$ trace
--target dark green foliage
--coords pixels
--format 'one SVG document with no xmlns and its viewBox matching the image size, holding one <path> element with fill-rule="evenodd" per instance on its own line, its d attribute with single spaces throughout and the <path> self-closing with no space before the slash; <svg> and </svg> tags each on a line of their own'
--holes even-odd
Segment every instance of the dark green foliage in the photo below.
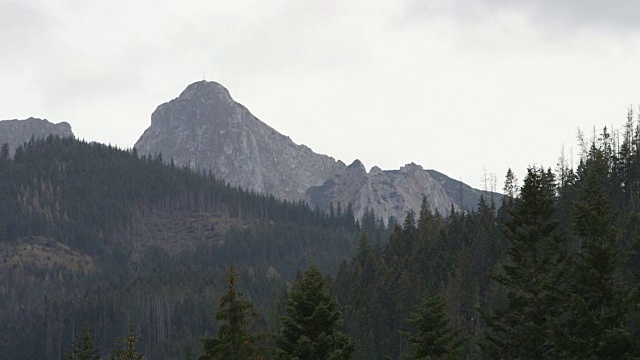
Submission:
<svg viewBox="0 0 640 360">
<path fill-rule="evenodd" d="M 353 222 L 347 224 L 347 215 L 340 216 L 331 221 L 319 213 L 315 213 L 304 203 L 279 202 L 273 196 L 259 195 L 230 187 L 222 181 L 196 173 L 186 168 L 179 169 L 163 164 L 160 156 L 138 158 L 134 153 L 95 143 L 89 144 L 69 138 L 64 139 L 49 137 L 45 140 L 35 140 L 19 148 L 13 160 L 4 165 L 6 169 L 0 175 L 0 184 L 6 187 L 7 201 L 0 203 L 0 208 L 6 208 L 11 216 L 7 218 L 0 218 L 0 229 L 7 231 L 8 237 L 0 240 L 12 240 L 31 235 L 51 236 L 71 247 L 93 255 L 100 255 L 107 251 L 111 233 L 128 225 L 133 217 L 142 212 L 159 212 L 164 214 L 179 211 L 191 211 L 195 210 L 220 213 L 244 220 L 259 220 L 279 223 L 290 222 L 354 227 Z"/>
<path fill-rule="evenodd" d="M 137 350 L 138 336 L 136 335 L 135 326 L 130 322 L 129 328 L 129 332 L 127 336 L 124 340 L 121 340 L 121 344 L 118 344 L 112 352 L 110 359 L 113 360 L 143 360 L 144 356 Z M 122 348 L 118 345 L 125 345 Z"/>
<path fill-rule="evenodd" d="M 564 357 L 581 358 L 624 358 L 633 352 L 633 341 L 626 327 L 631 305 L 631 292 L 620 280 L 621 263 L 619 254 L 618 235 L 616 220 L 618 216 L 607 194 L 609 175 L 605 146 L 596 147 L 594 143 L 584 166 L 583 176 L 578 182 L 578 198 L 574 206 L 575 231 L 579 242 L 579 246 L 570 280 L 567 308 L 567 320 L 562 326 L 565 330 L 561 339 L 561 343 Z"/>
<path fill-rule="evenodd" d="M 507 304 L 506 308 L 484 316 L 488 328 L 484 346 L 494 358 L 532 358 L 539 359 L 553 357 L 556 352 L 554 344 L 553 322 L 560 316 L 561 288 L 564 278 L 564 257 L 562 250 L 562 237 L 557 234 L 558 223 L 555 217 L 554 199 L 547 187 L 546 174 L 541 170 L 530 168 L 524 181 L 520 196 L 505 227 L 505 236 L 508 242 L 508 259 L 503 266 L 504 272 L 494 278 L 507 290 Z"/>
<path fill-rule="evenodd" d="M 503 202 L 511 202 L 516 198 L 518 190 L 518 181 L 514 173 L 511 168 L 508 168 L 505 178 L 504 188 L 503 186 L 504 193 Z"/>
<path fill-rule="evenodd" d="M 335 284 L 337 291 L 341 297 L 341 302 L 348 306 L 345 313 L 345 326 L 349 333 L 357 340 L 354 352 L 354 358 L 359 359 L 366 358 L 372 354 L 383 353 L 388 346 L 389 339 L 383 331 L 387 327 L 391 317 L 385 306 L 389 298 L 382 290 L 383 277 L 385 273 L 382 259 L 372 248 L 365 234 L 360 237 L 355 257 L 351 261 L 343 263 L 340 268 L 340 272 Z"/>
<path fill-rule="evenodd" d="M 92 332 L 90 324 L 87 322 L 85 322 L 82 327 L 82 333 L 76 337 L 73 343 L 71 348 L 71 352 L 66 354 L 65 357 L 66 360 L 99 360 L 100 356 L 94 342 L 94 336 Z"/>
<path fill-rule="evenodd" d="M 351 261 L 342 264 L 335 285 L 340 303 L 345 306 L 345 326 L 356 344 L 354 358 L 369 359 L 400 358 L 410 347 L 410 342 L 401 334 L 405 321 L 429 293 L 441 293 L 445 298 L 445 311 L 462 340 L 460 357 L 474 357 L 478 352 L 473 337 L 482 330 L 477 308 L 487 302 L 490 296 L 488 269 L 492 268 L 499 255 L 501 241 L 494 206 L 486 204 L 482 198 L 477 212 L 463 213 L 452 210 L 446 219 L 439 212 L 432 213 L 425 197 L 416 223 L 411 214 L 406 217 L 404 227 L 396 227 L 385 246 L 372 248 L 365 236 L 361 238 L 356 255 Z"/>
<path fill-rule="evenodd" d="M 431 210 L 425 197 L 419 216 L 409 213 L 400 224 L 392 218 L 386 223 L 370 211 L 354 222 L 352 206 L 332 203 L 329 215 L 309 209 L 304 203 L 285 202 L 229 186 L 211 176 L 163 164 L 160 156 L 144 156 L 98 144 L 51 137 L 20 146 L 12 159 L 0 148 L 0 250 L 0 310 L 0 347 L 0 354 L 9 359 L 59 359 L 72 348 L 74 325 L 89 318 L 99 331 L 93 343 L 103 355 L 132 319 L 141 338 L 137 345 L 148 358 L 191 358 L 200 351 L 199 336 L 226 332 L 210 321 L 211 310 L 229 291 L 224 286 L 227 268 L 233 262 L 245 293 L 265 317 L 265 328 L 281 336 L 279 344 L 298 352 L 301 359 L 321 353 L 320 343 L 337 345 L 337 359 L 352 353 L 355 359 L 398 359 L 412 352 L 411 340 L 401 336 L 408 318 L 417 318 L 427 294 L 439 293 L 444 301 L 443 309 L 460 341 L 459 358 L 640 358 L 640 313 L 638 292 L 640 262 L 640 128 L 630 115 L 620 140 L 607 129 L 586 148 L 577 170 L 562 155 L 555 175 L 549 170 L 535 169 L 520 192 L 513 171 L 507 173 L 502 208 L 480 196 L 476 210 L 468 212 L 452 206 L 446 215 Z M 324 273 L 338 274 L 318 296 L 304 296 L 300 278 L 287 298 L 282 296 L 297 270 L 314 261 Z M 344 336 L 316 336 L 321 325 L 348 334 L 355 346 Z M 312 300 L 325 304 L 306 312 L 302 311 Z M 288 303 L 289 319 L 277 326 Z M 336 298 L 344 315 L 343 327 L 337 314 Z M 318 270 L 315 283 L 326 281 Z M 432 323 L 445 323 L 439 315 Z M 302 336 L 303 328 L 315 334 Z M 280 352 L 281 358 L 291 358 L 287 352 Z"/>
<path fill-rule="evenodd" d="M 249 359 L 256 358 L 260 350 L 256 348 L 256 343 L 257 337 L 251 333 L 253 324 L 258 320 L 259 315 L 254 309 L 252 304 L 245 299 L 242 293 L 236 291 L 236 284 L 237 276 L 235 275 L 233 267 L 229 267 L 229 272 L 226 279 L 228 288 L 226 294 L 220 299 L 219 308 L 214 317 L 215 321 L 223 322 L 214 338 L 205 338 L 201 339 L 203 350 L 199 360 L 214 360 L 221 359 L 234 360 Z"/>
<path fill-rule="evenodd" d="M 414 333 L 408 332 L 404 333 L 412 345 L 411 352 L 402 359 L 412 360 L 427 359 L 456 359 L 460 356 L 458 349 L 460 342 L 457 338 L 457 333 L 451 329 L 449 324 L 450 320 L 445 311 L 445 304 L 443 298 L 437 294 L 431 294 L 424 301 L 417 305 L 407 320 L 415 329 Z"/>
<path fill-rule="evenodd" d="M 311 210 L 305 203 L 278 201 L 272 196 L 260 195 L 232 187 L 215 178 L 163 164 L 158 157 L 138 157 L 135 151 L 124 151 L 100 144 L 50 137 L 31 142 L 18 148 L 13 159 L 0 160 L 0 249 L 10 249 L 0 255 L 0 308 L 7 311 L 0 311 L 0 353 L 11 359 L 59 359 L 70 349 L 74 323 L 87 319 L 100 328 L 95 344 L 103 355 L 126 330 L 132 318 L 138 331 L 140 352 L 149 358 L 179 358 L 186 352 L 198 353 L 200 335 L 217 332 L 217 326 L 210 321 L 210 311 L 225 292 L 224 279 L 229 263 L 238 264 L 237 275 L 241 277 L 245 294 L 255 300 L 256 308 L 266 314 L 271 307 L 271 301 L 281 293 L 298 269 L 313 261 L 329 273 L 335 273 L 339 264 L 354 253 L 359 231 L 354 223 L 348 223 L 349 207 L 340 218 Z M 37 264 L 23 259 L 19 253 L 42 255 Z M 267 326 L 274 329 L 278 316 L 265 316 L 272 320 Z"/>
<path fill-rule="evenodd" d="M 323 275 L 317 266 L 311 265 L 302 275 L 301 279 L 295 283 L 289 294 L 289 299 L 287 305 L 287 317 L 282 318 L 282 330 L 276 341 L 277 346 L 276 353 L 276 359 L 297 360 L 324 360 L 328 359 L 335 360 L 350 359 L 353 351 L 354 345 L 348 336 L 339 331 L 342 324 L 342 314 L 337 308 L 337 301 L 328 291 Z"/>
</svg>

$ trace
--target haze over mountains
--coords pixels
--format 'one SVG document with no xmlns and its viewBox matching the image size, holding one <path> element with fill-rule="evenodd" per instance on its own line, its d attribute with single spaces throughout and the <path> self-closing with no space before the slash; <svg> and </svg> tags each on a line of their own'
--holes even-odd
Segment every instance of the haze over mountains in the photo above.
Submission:
<svg viewBox="0 0 640 360">
<path fill-rule="evenodd" d="M 402 219 L 409 210 L 417 212 L 425 195 L 432 209 L 446 214 L 451 210 L 474 209 L 483 193 L 498 203 L 502 195 L 480 191 L 436 171 L 423 169 L 420 165 L 410 163 L 397 170 L 383 170 L 375 165 L 368 171 L 359 159 L 348 165 L 329 156 L 315 153 L 305 145 L 299 145 L 257 118 L 244 106 L 234 101 L 227 89 L 217 82 L 200 81 L 190 85 L 176 98 L 158 106 L 151 116 L 151 125 L 141 136 L 134 146 L 139 154 L 162 155 L 165 162 L 173 161 L 176 165 L 209 171 L 215 176 L 233 185 L 291 201 L 305 201 L 326 211 L 333 205 L 336 210 L 339 205 L 344 211 L 350 203 L 355 217 L 359 219 L 368 208 L 386 221 L 391 217 Z M 45 120 L 31 118 L 23 121 L 14 120 L 0 121 L 0 143 L 9 143 L 12 150 L 32 137 L 42 137 L 52 134 L 64 137 L 73 136 L 70 124 L 63 122 L 55 125 Z"/>
</svg>

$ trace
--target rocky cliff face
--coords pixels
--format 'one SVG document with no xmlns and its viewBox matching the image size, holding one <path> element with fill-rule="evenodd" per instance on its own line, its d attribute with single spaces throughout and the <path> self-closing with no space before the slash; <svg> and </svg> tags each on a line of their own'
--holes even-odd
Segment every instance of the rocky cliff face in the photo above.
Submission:
<svg viewBox="0 0 640 360">
<path fill-rule="evenodd" d="M 391 216 L 401 221 L 409 211 L 419 212 L 423 197 L 426 196 L 433 212 L 437 209 L 442 213 L 448 212 L 452 206 L 458 211 L 459 207 L 449 196 L 441 184 L 420 166 L 413 163 L 405 165 L 398 170 L 384 171 L 377 167 L 373 167 L 368 174 L 361 161 L 357 160 L 342 172 L 335 175 L 321 186 L 313 187 L 307 190 L 305 200 L 313 206 L 317 205 L 323 209 L 328 209 L 332 202 L 336 207 L 339 202 L 344 206 L 351 202 L 356 218 L 361 218 L 366 209 L 373 209 L 377 216 L 382 216 L 385 221 Z"/>
<path fill-rule="evenodd" d="M 283 199 L 301 200 L 308 188 L 322 184 L 334 174 L 342 171 L 347 165 L 328 156 L 317 154 L 304 145 L 297 145 L 289 138 L 281 134 L 255 117 L 243 106 L 233 100 L 226 88 L 215 82 L 200 81 L 188 86 L 179 97 L 159 106 L 152 115 L 151 125 L 134 145 L 140 154 L 150 154 L 161 153 L 165 160 L 172 158 L 176 164 L 211 170 L 214 175 L 232 184 L 263 193 L 268 193 Z"/>
<path fill-rule="evenodd" d="M 8 143 L 12 156 L 16 148 L 24 143 L 29 141 L 31 137 L 38 138 L 46 137 L 51 134 L 51 135 L 63 137 L 74 137 L 70 124 L 63 122 L 55 124 L 45 120 L 34 118 L 30 118 L 25 120 L 4 120 L 0 121 L 0 144 Z"/>
<path fill-rule="evenodd" d="M 341 203 L 344 209 L 351 202 L 355 217 L 360 218 L 366 209 L 372 209 L 386 221 L 390 215 L 401 221 L 409 210 L 419 211 L 422 199 L 426 195 L 432 209 L 448 214 L 452 206 L 456 209 L 475 209 L 480 192 L 432 170 L 424 170 L 421 166 L 411 163 L 397 170 L 382 170 L 376 166 L 368 172 L 359 160 L 348 166 L 327 156 L 316 154 L 306 146 L 297 144 L 256 118 L 243 106 L 232 99 L 227 89 L 218 83 L 202 81 L 188 86 L 179 97 L 159 106 L 152 115 L 152 123 L 134 146 L 140 154 L 152 154 L 161 153 L 167 162 L 171 157 L 177 165 L 210 170 L 216 176 L 234 185 L 290 200 L 305 200 L 312 206 L 329 209 L 330 203 Z"/>
</svg>

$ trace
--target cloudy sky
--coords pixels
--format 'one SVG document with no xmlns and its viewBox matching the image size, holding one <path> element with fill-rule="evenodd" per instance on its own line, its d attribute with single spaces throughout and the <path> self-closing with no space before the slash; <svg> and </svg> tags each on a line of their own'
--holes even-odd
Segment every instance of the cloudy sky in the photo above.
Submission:
<svg viewBox="0 0 640 360">
<path fill-rule="evenodd" d="M 374 165 L 391 170 L 411 161 L 480 187 L 484 169 L 497 175 L 499 186 L 509 166 L 521 176 L 529 163 L 555 167 L 562 145 L 577 156 L 576 131 L 624 124 L 628 105 L 640 102 L 640 2 L 632 0 L 546 0 L 530 1 L 486 0 L 327 0 L 225 1 L 67 0 L 0 0 L 0 119 L 37 117 L 70 122 L 77 137 L 131 148 L 149 123 L 154 107 L 177 96 L 187 85 L 204 77 L 227 86 L 233 97 L 265 122 L 295 141 L 349 163 L 359 157 L 368 168 Z"/>
</svg>

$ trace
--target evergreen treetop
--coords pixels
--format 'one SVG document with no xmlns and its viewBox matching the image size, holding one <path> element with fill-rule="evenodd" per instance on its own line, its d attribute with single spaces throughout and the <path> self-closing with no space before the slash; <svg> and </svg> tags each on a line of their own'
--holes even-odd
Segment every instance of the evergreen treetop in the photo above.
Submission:
<svg viewBox="0 0 640 360">
<path fill-rule="evenodd" d="M 111 355 L 111 360 L 143 360 L 144 356 L 138 352 L 137 347 L 138 337 L 136 333 L 134 324 L 130 322 L 129 327 L 129 332 L 126 338 L 121 342 L 124 343 L 124 348 L 118 348 L 113 351 Z"/>
<path fill-rule="evenodd" d="M 507 290 L 507 307 L 492 314 L 484 314 L 488 329 L 483 347 L 495 358 L 524 358 L 541 359 L 555 356 L 553 324 L 560 315 L 562 296 L 562 285 L 565 277 L 564 266 L 565 257 L 561 246 L 564 238 L 557 233 L 558 222 L 555 217 L 555 209 L 553 196 L 549 190 L 548 175 L 541 169 L 529 168 L 521 190 L 521 195 L 514 205 L 510 218 L 505 226 L 505 236 L 508 242 L 508 261 L 503 265 L 504 273 L 495 276 L 495 280 Z"/>
<path fill-rule="evenodd" d="M 402 358 L 408 360 L 429 359 L 457 359 L 459 355 L 458 349 L 461 342 L 457 337 L 457 332 L 451 329 L 449 325 L 449 319 L 445 311 L 445 304 L 443 299 L 439 295 L 434 293 L 428 296 L 418 305 L 414 309 L 407 321 L 415 328 L 415 333 L 405 332 L 403 333 L 412 344 L 411 352 Z"/>
<path fill-rule="evenodd" d="M 65 360 L 99 360 L 100 356 L 98 351 L 94 343 L 94 335 L 92 332 L 90 324 L 87 322 L 85 322 L 82 327 L 82 333 L 78 335 L 72 344 L 71 352 L 65 355 Z"/>
<path fill-rule="evenodd" d="M 201 339 L 203 346 L 203 354 L 198 358 L 201 360 L 214 360 L 219 359 L 232 360 L 249 359 L 256 358 L 259 353 L 259 349 L 254 348 L 257 337 L 251 333 L 251 327 L 259 317 L 252 304 L 244 299 L 244 295 L 236 290 L 236 284 L 237 276 L 235 275 L 233 266 L 232 265 L 226 278 L 228 288 L 226 293 L 220 300 L 219 305 L 219 309 L 214 317 L 215 321 L 224 322 L 219 328 L 215 338 L 205 338 Z"/>
<path fill-rule="evenodd" d="M 348 336 L 338 331 L 342 323 L 342 314 L 337 308 L 337 301 L 328 291 L 325 280 L 318 266 L 312 265 L 303 273 L 301 278 L 291 289 L 287 305 L 287 317 L 282 318 L 282 330 L 276 341 L 278 347 L 276 351 L 276 358 L 284 360 L 324 360 L 328 359 L 335 360 L 349 359 L 354 349 L 354 345 Z"/>
</svg>

